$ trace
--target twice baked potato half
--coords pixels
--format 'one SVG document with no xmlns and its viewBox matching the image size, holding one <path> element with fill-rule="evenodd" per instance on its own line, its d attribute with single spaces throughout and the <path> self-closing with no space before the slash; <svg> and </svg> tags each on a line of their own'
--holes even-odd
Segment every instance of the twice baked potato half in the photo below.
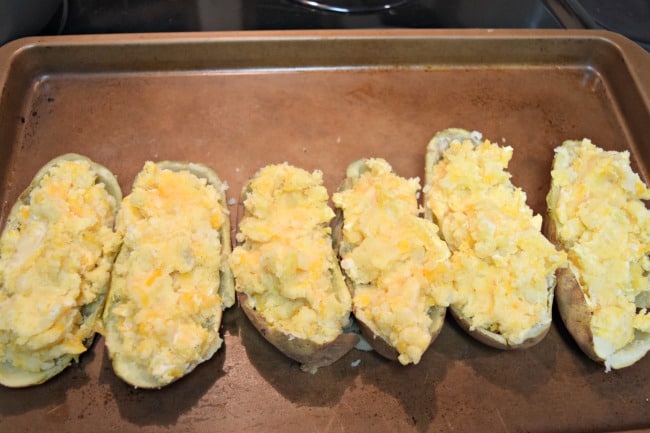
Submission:
<svg viewBox="0 0 650 433">
<path fill-rule="evenodd" d="M 420 217 L 418 202 L 420 187 L 418 178 L 406 179 L 395 174 L 387 161 L 377 158 L 357 160 L 348 166 L 345 179 L 332 199 L 338 211 L 333 233 L 335 249 L 338 253 L 352 297 L 353 313 L 367 342 L 381 355 L 404 364 L 417 364 L 426 350 L 439 334 L 443 325 L 446 311 L 453 294 L 449 269 L 450 252 L 445 242 L 440 239 L 438 227 L 431 221 Z"/>
<path fill-rule="evenodd" d="M 209 360 L 222 345 L 219 329 L 222 317 L 222 310 L 234 304 L 234 286 L 227 259 L 231 249 L 229 216 L 225 195 L 225 186 L 212 169 L 199 164 L 172 162 L 146 163 L 134 182 L 131 193 L 123 200 L 117 220 L 117 230 L 125 239 L 115 262 L 108 299 L 102 320 L 106 346 L 115 373 L 126 382 L 137 388 L 160 388 L 182 378 L 202 362 Z"/>
<path fill-rule="evenodd" d="M 512 184 L 507 166 L 514 150 L 510 147 L 502 147 L 482 138 L 481 134 L 460 129 L 448 129 L 435 135 L 428 145 L 426 158 L 425 215 L 437 223 L 452 253 L 451 260 L 455 298 L 449 308 L 452 315 L 464 330 L 481 342 L 498 349 L 523 349 L 539 343 L 548 332 L 551 323 L 556 269 L 566 263 L 565 252 L 559 251 L 541 233 L 542 217 L 533 213 L 526 203 L 526 193 Z"/>
<path fill-rule="evenodd" d="M 604 151 L 587 139 L 566 141 L 555 150 L 550 191 L 547 196 L 548 220 L 546 227 L 549 238 L 568 253 L 568 268 L 558 269 L 556 296 L 559 312 L 568 330 L 584 353 L 597 362 L 604 364 L 607 371 L 630 366 L 642 358 L 650 349 L 650 316 L 647 312 L 650 302 L 650 214 L 643 201 L 650 199 L 650 191 L 636 173 L 631 169 L 629 152 Z"/>
<path fill-rule="evenodd" d="M 350 351 L 360 341 L 357 334 L 342 332 L 349 323 L 351 307 L 351 299 L 332 246 L 330 222 L 335 214 L 327 204 L 328 194 L 323 184 L 322 172 L 317 170 L 312 173 L 285 163 L 267 166 L 259 170 L 243 189 L 242 196 L 244 211 L 236 238 L 239 245 L 234 249 L 230 259 L 240 306 L 251 322 L 266 339 L 284 354 L 300 363 L 303 371 L 316 372 L 318 368 L 329 365 Z"/>
<path fill-rule="evenodd" d="M 122 196 L 118 181 L 109 170 L 85 157 L 77 154 L 65 154 L 48 162 L 35 176 L 28 188 L 21 194 L 9 213 L 0 241 L 0 383 L 8 387 L 24 387 L 42 383 L 59 373 L 85 352 L 92 342 L 96 332 L 95 323 L 103 310 L 112 266 L 121 242 L 120 236 L 114 232 L 114 222 Z"/>
</svg>

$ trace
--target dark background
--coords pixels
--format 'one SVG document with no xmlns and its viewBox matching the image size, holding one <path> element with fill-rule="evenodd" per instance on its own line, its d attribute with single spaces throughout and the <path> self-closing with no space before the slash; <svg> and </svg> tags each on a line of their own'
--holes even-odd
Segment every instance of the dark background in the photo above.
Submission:
<svg viewBox="0 0 650 433">
<path fill-rule="evenodd" d="M 606 0 L 313 0 L 0 0 L 0 43 L 25 35 L 163 32 L 237 30 L 389 28 L 591 28 L 613 30 L 650 49 L 650 0 L 627 0 L 614 2 Z M 51 14 L 45 7 L 45 3 L 54 4 L 55 11 Z M 8 23 L 1 30 L 3 17 Z"/>
</svg>

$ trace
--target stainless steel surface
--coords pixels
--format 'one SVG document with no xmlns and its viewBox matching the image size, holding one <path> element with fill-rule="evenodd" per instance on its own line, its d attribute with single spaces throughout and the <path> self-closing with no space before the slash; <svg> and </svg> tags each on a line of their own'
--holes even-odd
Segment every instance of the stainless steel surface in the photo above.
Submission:
<svg viewBox="0 0 650 433">
<path fill-rule="evenodd" d="M 9 208 L 43 162 L 66 151 L 83 153 L 115 171 L 126 194 L 145 159 L 198 161 L 213 167 L 230 185 L 228 196 L 236 199 L 243 183 L 263 164 L 286 161 L 308 169 L 322 168 L 330 194 L 343 177 L 347 164 L 358 157 L 384 156 L 400 175 L 422 177 L 426 143 L 435 131 L 452 126 L 481 130 L 485 137 L 513 146 L 512 181 L 527 191 L 529 203 L 537 213 L 544 213 L 553 148 L 565 139 L 588 137 L 605 148 L 631 151 L 635 166 L 648 181 L 650 158 L 650 56 L 626 39 L 608 32 L 562 31 L 365 31 L 207 33 L 178 35 L 119 35 L 20 40 L 0 49 L 0 225 L 4 222 Z M 114 376 L 100 337 L 75 366 L 41 386 L 19 390 L 0 388 L 0 432 L 86 431 L 107 432 L 147 431 L 388 432 L 556 432 L 605 431 L 650 428 L 650 357 L 626 369 L 609 373 L 583 355 L 557 319 L 545 340 L 529 350 L 503 352 L 480 345 L 449 320 L 418 366 L 403 367 L 371 353 L 355 351 L 314 375 L 303 373 L 259 335 L 237 307 L 223 316 L 224 349 L 184 379 L 159 391 L 134 390 Z M 231 206 L 232 223 L 239 219 L 239 206 Z"/>
</svg>

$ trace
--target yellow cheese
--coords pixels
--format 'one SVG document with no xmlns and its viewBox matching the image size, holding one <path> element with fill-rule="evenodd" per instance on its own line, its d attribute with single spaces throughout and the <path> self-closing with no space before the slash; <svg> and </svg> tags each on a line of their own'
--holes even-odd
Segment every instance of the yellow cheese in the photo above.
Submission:
<svg viewBox="0 0 650 433">
<path fill-rule="evenodd" d="M 240 222 L 237 239 L 242 245 L 235 248 L 230 258 L 230 264 L 235 277 L 237 290 L 246 293 L 250 307 L 256 309 L 265 319 L 269 326 L 286 334 L 320 343 L 332 341 L 338 336 L 348 321 L 351 304 L 350 296 L 345 287 L 340 288 L 332 284 L 334 266 L 338 266 L 331 244 L 331 230 L 328 225 L 334 214 L 327 204 L 328 196 L 320 171 L 309 172 L 286 164 L 264 166 L 250 182 L 244 203 L 246 213 Z"/>
<path fill-rule="evenodd" d="M 77 356 L 86 350 L 84 342 L 95 334 L 94 326 L 85 322 L 82 307 L 102 301 L 109 280 L 112 263 L 120 244 L 120 236 L 113 232 L 114 217 L 118 203 L 101 182 L 87 160 L 65 160 L 53 165 L 29 195 L 29 200 L 19 208 L 17 224 L 7 227 L 0 239 L 0 362 L 28 372 L 36 373 L 54 368 L 57 359 L 65 355 Z"/>
<path fill-rule="evenodd" d="M 117 367 L 143 371 L 161 386 L 181 377 L 199 363 L 211 358 L 222 343 L 218 330 L 222 313 L 222 300 L 219 295 L 221 252 L 220 230 L 227 212 L 215 186 L 187 171 L 174 171 L 162 168 L 151 162 L 147 162 L 135 181 L 130 195 L 124 198 L 117 222 L 117 229 L 124 237 L 124 243 L 114 267 L 109 303 L 104 317 L 106 344 Z"/>
<path fill-rule="evenodd" d="M 427 205 L 432 211 L 452 252 L 452 264 L 456 297 L 452 306 L 472 322 L 472 329 L 481 328 L 502 335 L 510 345 L 520 344 L 551 322 L 550 300 L 553 293 L 548 289 L 553 285 L 554 271 L 567 260 L 564 253 L 556 251 L 552 244 L 541 234 L 542 219 L 527 206 L 525 192 L 513 186 L 506 168 L 514 150 L 510 147 L 501 147 L 486 140 L 475 146 L 471 140 L 456 140 L 450 143 L 441 160 L 433 167 L 431 183 L 425 192 Z"/>
<path fill-rule="evenodd" d="M 394 174 L 390 165 L 383 159 L 368 159 L 364 162 L 367 169 L 354 183 L 352 188 L 333 194 L 333 203 L 344 212 L 343 236 L 347 251 L 342 258 L 341 265 L 354 285 L 353 303 L 355 315 L 394 347 L 400 353 L 398 360 L 403 364 L 418 363 L 431 341 L 432 320 L 429 313 L 433 307 L 447 307 L 452 296 L 448 265 L 449 251 L 446 244 L 439 238 L 437 225 L 420 217 L 417 199 L 420 188 L 418 178 L 406 179 Z"/>
<path fill-rule="evenodd" d="M 650 191 L 630 166 L 629 152 L 604 151 L 587 140 L 579 141 L 568 141 L 556 149 L 555 161 L 552 172 L 552 188 L 547 198 L 549 211 L 557 226 L 558 236 L 568 253 L 570 268 L 576 276 L 583 290 L 588 305 L 592 312 L 591 326 L 597 355 L 608 361 L 616 352 L 633 343 L 640 333 L 650 332 L 650 320 L 646 310 L 637 311 L 636 302 L 647 298 L 650 294 L 650 259 L 650 214 L 642 200 L 650 199 Z M 646 302 L 638 302 L 644 307 Z"/>
</svg>

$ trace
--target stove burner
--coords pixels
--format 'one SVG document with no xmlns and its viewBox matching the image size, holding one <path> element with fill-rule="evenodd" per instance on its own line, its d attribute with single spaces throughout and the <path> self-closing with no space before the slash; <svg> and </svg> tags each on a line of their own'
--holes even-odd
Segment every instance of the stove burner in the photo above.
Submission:
<svg viewBox="0 0 650 433">
<path fill-rule="evenodd" d="M 355 14 L 360 13 L 371 13 L 383 11 L 397 7 L 411 1 L 409 0 L 327 0 L 323 1 L 309 0 L 293 0 L 297 3 L 313 8 L 330 12 Z"/>
</svg>

